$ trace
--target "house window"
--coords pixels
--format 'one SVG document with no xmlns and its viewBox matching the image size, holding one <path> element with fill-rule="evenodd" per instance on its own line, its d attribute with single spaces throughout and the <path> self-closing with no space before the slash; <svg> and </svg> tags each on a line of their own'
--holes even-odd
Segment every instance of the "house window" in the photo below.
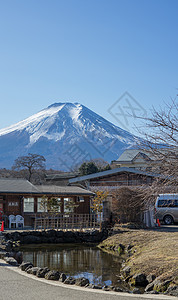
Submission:
<svg viewBox="0 0 178 300">
<path fill-rule="evenodd" d="M 24 198 L 24 212 L 34 212 L 34 198 Z"/>
<path fill-rule="evenodd" d="M 75 201 L 71 198 L 64 198 L 64 212 L 66 213 L 70 213 L 74 212 L 74 207 L 72 207 L 72 205 L 74 202 Z"/>
<path fill-rule="evenodd" d="M 83 196 L 79 196 L 78 198 L 78 202 L 84 202 L 85 201 Z"/>
<path fill-rule="evenodd" d="M 61 212 L 61 198 L 57 198 L 58 204 L 59 204 L 57 212 Z"/>
<path fill-rule="evenodd" d="M 47 205 L 47 203 L 44 203 L 46 204 L 42 206 L 42 198 L 38 198 L 37 201 L 37 212 L 48 212 Z M 59 205 L 56 209 L 55 208 L 55 204 L 54 206 L 52 205 L 51 209 L 54 211 L 55 210 L 55 212 L 61 212 L 61 208 L 60 206 L 61 202 L 61 198 L 54 198 L 58 200 L 57 201 Z M 50 208 L 49 209 L 50 211 Z"/>
<path fill-rule="evenodd" d="M 43 198 L 37 198 L 37 212 L 47 212 L 47 207 L 43 207 L 41 203 L 42 199 Z"/>
</svg>

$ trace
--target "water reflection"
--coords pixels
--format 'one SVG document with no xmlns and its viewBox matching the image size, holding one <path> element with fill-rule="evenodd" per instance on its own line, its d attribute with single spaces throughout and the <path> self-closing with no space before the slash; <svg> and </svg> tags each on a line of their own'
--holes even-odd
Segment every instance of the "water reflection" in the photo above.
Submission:
<svg viewBox="0 0 178 300">
<path fill-rule="evenodd" d="M 65 273 L 66 275 L 70 275 L 75 277 L 79 277 L 83 276 L 89 279 L 90 283 L 97 284 L 103 284 L 119 286 L 117 276 L 120 271 L 121 263 L 120 259 L 102 251 L 95 247 L 78 245 L 74 244 L 60 245 L 42 245 L 37 247 L 32 245 L 28 246 L 24 246 L 20 249 L 23 253 L 23 260 L 33 262 L 34 266 L 44 267 L 45 266 L 49 267 L 52 270 L 58 270 Z"/>
</svg>

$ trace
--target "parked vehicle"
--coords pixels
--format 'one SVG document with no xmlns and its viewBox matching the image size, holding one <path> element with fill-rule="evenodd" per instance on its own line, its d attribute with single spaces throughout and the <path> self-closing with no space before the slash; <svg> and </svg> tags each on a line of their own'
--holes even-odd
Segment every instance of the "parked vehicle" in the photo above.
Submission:
<svg viewBox="0 0 178 300">
<path fill-rule="evenodd" d="M 174 222 L 178 222 L 178 194 L 160 194 L 157 198 L 155 204 L 155 218 L 158 219 L 160 220 L 158 221 L 165 221 L 163 222 L 167 225 L 170 225 L 174 223 Z"/>
</svg>

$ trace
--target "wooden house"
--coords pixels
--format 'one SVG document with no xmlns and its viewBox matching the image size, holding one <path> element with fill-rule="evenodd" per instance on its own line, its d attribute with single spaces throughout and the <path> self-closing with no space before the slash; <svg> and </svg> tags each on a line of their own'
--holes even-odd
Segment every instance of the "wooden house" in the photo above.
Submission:
<svg viewBox="0 0 178 300">
<path fill-rule="evenodd" d="M 79 185 L 88 189 L 92 190 L 96 190 L 100 188 L 102 189 L 104 188 L 109 190 L 118 188 L 122 186 L 135 186 L 150 185 L 153 181 L 155 177 L 160 176 L 157 174 L 155 174 L 135 169 L 124 167 L 120 168 L 116 168 L 109 170 L 92 174 L 69 179 L 69 184 L 75 185 Z"/>
<path fill-rule="evenodd" d="M 35 215 L 40 215 L 42 212 L 41 202 L 43 196 L 48 197 L 46 198 L 55 197 L 61 202 L 59 209 L 59 213 L 69 213 L 66 203 L 67 204 L 71 198 L 77 205 L 73 209 L 73 213 L 80 214 L 90 214 L 90 198 L 94 195 L 93 192 L 87 190 L 76 186 L 66 186 L 44 185 L 36 186 L 31 183 L 27 180 L 21 179 L 16 179 L 0 178 L 0 208 L 4 215 L 8 216 L 12 214 L 15 215 L 21 215 L 24 217 L 25 225 L 28 226 L 33 226 Z"/>
<path fill-rule="evenodd" d="M 104 190 L 108 191 L 108 195 L 107 199 L 103 203 L 103 219 L 109 219 L 112 211 L 112 191 L 117 190 L 123 187 L 127 187 L 132 189 L 143 187 L 143 188 L 147 185 L 151 185 L 155 178 L 160 175 L 147 172 L 131 168 L 123 167 L 121 168 L 117 168 L 80 177 L 73 178 L 69 180 L 69 184 L 84 187 L 94 192 L 98 190 Z"/>
</svg>

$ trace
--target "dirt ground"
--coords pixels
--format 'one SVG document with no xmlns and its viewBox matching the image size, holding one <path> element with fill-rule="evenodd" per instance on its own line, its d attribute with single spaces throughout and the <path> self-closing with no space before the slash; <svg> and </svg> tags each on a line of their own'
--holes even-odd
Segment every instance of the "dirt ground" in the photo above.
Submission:
<svg viewBox="0 0 178 300">
<path fill-rule="evenodd" d="M 164 232 L 145 230 L 141 229 L 137 230 L 132 230 L 128 229 L 118 228 L 118 234 L 115 234 L 104 241 L 99 245 L 107 249 L 112 249 L 112 247 L 115 247 L 115 251 L 119 245 L 119 244 L 123 244 L 126 248 L 129 245 L 133 246 L 131 251 L 131 255 L 126 261 L 126 265 L 129 265 L 131 267 L 132 273 L 137 273 L 142 272 L 148 275 L 148 274 L 153 273 L 156 277 L 161 275 L 162 279 L 167 279 L 173 277 L 178 283 L 178 232 Z"/>
</svg>

